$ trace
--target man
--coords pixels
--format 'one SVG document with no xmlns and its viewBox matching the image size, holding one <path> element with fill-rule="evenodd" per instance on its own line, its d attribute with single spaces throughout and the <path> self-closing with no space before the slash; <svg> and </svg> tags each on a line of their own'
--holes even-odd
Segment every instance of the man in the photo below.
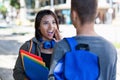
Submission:
<svg viewBox="0 0 120 80">
<path fill-rule="evenodd" d="M 71 16 L 72 22 L 74 26 L 76 29 L 77 34 L 78 35 L 74 36 L 75 40 L 79 43 L 82 43 L 89 44 L 90 50 L 90 51 L 94 53 L 98 56 L 99 60 L 100 72 L 98 80 L 116 80 L 116 72 L 117 56 L 117 52 L 114 46 L 108 41 L 102 37 L 97 34 L 94 30 L 94 21 L 96 16 L 97 10 L 97 0 L 71 0 Z M 70 51 L 69 45 L 67 43 L 65 39 L 62 40 L 56 44 L 54 50 L 52 59 L 50 72 L 49 74 L 49 78 L 50 80 L 54 80 L 54 69 L 59 60 L 60 60 L 67 51 Z"/>
</svg>

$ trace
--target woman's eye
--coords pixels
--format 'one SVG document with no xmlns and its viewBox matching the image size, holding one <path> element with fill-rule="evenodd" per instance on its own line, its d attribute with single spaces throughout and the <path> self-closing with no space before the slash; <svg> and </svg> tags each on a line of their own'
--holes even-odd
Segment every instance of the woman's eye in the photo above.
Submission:
<svg viewBox="0 0 120 80">
<path fill-rule="evenodd" d="M 53 24 L 56 24 L 55 20 L 54 22 L 53 20 Z"/>
<path fill-rule="evenodd" d="M 48 24 L 48 22 L 44 22 L 43 24 Z"/>
</svg>

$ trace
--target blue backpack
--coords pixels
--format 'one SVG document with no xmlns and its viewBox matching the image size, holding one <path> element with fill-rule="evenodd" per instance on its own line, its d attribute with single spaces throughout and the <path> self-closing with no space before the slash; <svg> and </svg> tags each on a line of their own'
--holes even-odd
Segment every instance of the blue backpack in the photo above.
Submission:
<svg viewBox="0 0 120 80">
<path fill-rule="evenodd" d="M 99 63 L 98 56 L 95 54 L 89 51 L 89 46 L 86 44 L 77 44 L 76 40 L 73 38 L 65 38 L 69 45 L 71 50 L 65 53 L 65 54 L 59 61 L 56 66 L 54 70 L 54 74 L 55 80 L 98 80 L 99 74 L 100 70 L 99 72 Z"/>
</svg>

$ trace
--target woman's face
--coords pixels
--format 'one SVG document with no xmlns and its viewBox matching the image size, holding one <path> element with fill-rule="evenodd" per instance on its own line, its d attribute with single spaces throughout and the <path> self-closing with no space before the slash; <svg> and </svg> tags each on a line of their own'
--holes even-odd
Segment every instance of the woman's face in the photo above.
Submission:
<svg viewBox="0 0 120 80">
<path fill-rule="evenodd" d="M 51 15 L 47 15 L 43 16 L 43 17 L 41 21 L 40 26 L 39 28 L 42 35 L 42 39 L 45 40 L 49 40 L 53 39 L 55 32 L 57 28 L 57 25 L 55 20 L 53 16 Z"/>
</svg>

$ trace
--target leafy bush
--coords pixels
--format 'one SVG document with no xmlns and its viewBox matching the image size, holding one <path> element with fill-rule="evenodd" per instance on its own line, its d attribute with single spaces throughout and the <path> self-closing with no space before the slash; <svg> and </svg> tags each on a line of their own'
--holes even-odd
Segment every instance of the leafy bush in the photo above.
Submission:
<svg viewBox="0 0 120 80">
<path fill-rule="evenodd" d="M 0 8 L 0 13 L 5 17 L 6 16 L 7 8 L 3 5 L 1 5 Z"/>
<path fill-rule="evenodd" d="M 20 9 L 20 5 L 19 0 L 10 0 L 10 5 L 16 8 L 16 9 Z"/>
</svg>

